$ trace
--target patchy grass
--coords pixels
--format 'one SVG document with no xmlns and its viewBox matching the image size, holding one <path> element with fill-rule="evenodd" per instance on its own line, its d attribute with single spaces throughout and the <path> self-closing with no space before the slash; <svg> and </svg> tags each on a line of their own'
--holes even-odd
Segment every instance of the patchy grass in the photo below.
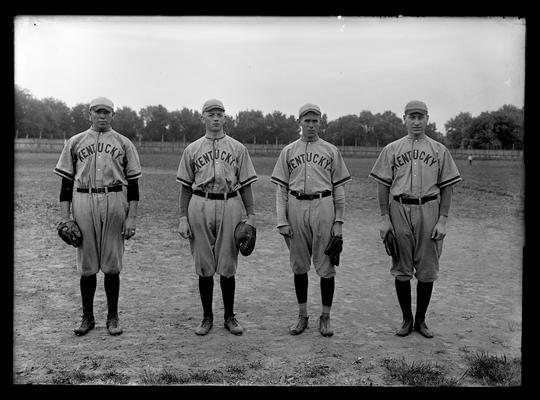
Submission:
<svg viewBox="0 0 540 400">
<path fill-rule="evenodd" d="M 169 369 L 165 369 L 156 373 L 145 370 L 141 376 L 141 382 L 146 385 L 165 385 L 208 384 L 234 384 L 244 377 L 246 370 L 245 366 L 232 365 L 228 365 L 222 369 L 217 369 L 184 371 Z"/>
<path fill-rule="evenodd" d="M 85 373 L 79 369 L 74 371 L 59 371 L 55 373 L 52 378 L 52 383 L 59 385 L 97 384 L 127 384 L 131 380 L 129 376 L 115 371 L 111 371 L 95 374 L 97 373 Z"/>
<path fill-rule="evenodd" d="M 396 380 L 407 386 L 421 386 L 425 387 L 442 386 L 457 386 L 458 381 L 456 379 L 447 377 L 446 371 L 442 367 L 435 363 L 427 362 L 414 362 L 411 364 L 407 364 L 404 360 L 400 360 L 385 358 L 382 362 L 383 366 L 387 369 L 389 378 Z"/>
<path fill-rule="evenodd" d="M 303 368 L 302 375 L 307 378 L 316 378 L 322 376 L 328 375 L 331 371 L 329 366 L 322 364 L 313 364 L 315 365 L 308 364 Z"/>
<path fill-rule="evenodd" d="M 505 355 L 500 356 L 494 355 L 490 355 L 484 352 L 470 354 L 466 358 L 470 366 L 466 373 L 468 375 L 485 385 L 492 386 L 519 386 L 521 383 L 521 359 L 517 358 L 508 361 Z"/>
</svg>

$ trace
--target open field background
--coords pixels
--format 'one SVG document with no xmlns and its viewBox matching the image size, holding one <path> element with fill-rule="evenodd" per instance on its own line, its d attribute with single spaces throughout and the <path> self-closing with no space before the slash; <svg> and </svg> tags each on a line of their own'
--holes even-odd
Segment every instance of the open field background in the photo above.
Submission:
<svg viewBox="0 0 540 400">
<path fill-rule="evenodd" d="M 321 308 L 317 274 L 310 272 L 309 302 L 310 328 L 297 338 L 286 332 L 298 313 L 286 246 L 275 228 L 274 188 L 269 179 L 275 157 L 253 157 L 259 180 L 254 185 L 258 222 L 258 243 L 252 256 L 239 258 L 235 312 L 246 331 L 239 337 L 229 334 L 220 322 L 222 314 L 221 293 L 217 279 L 214 294 L 215 326 L 206 337 L 197 337 L 193 331 L 202 316 L 197 283 L 188 243 L 176 235 L 178 186 L 175 177 L 180 154 L 141 154 L 143 177 L 140 182 L 141 196 L 136 237 L 126 242 L 125 267 L 121 277 L 119 309 L 124 335 L 110 337 L 105 329 L 106 307 L 103 278 L 99 273 L 95 302 L 96 328 L 82 339 L 71 332 L 80 320 L 79 276 L 75 266 L 75 252 L 58 238 L 54 229 L 60 214 L 58 200 L 60 179 L 52 173 L 58 153 L 15 153 L 14 246 L 13 382 L 17 384 L 110 384 L 122 385 L 169 384 L 208 385 L 303 385 L 392 386 L 407 385 L 393 372 L 392 366 L 430 365 L 440 376 L 439 385 L 484 386 L 491 384 L 471 375 L 470 359 L 479 354 L 488 354 L 509 360 L 519 369 L 521 357 L 522 307 L 522 253 L 524 242 L 524 167 L 522 161 L 475 161 L 471 167 L 465 160 L 456 160 L 464 181 L 456 186 L 441 260 L 440 279 L 436 282 L 426 321 L 436 336 L 431 341 L 415 333 L 401 339 L 393 334 L 402 319 L 389 270 L 390 263 L 378 236 L 378 215 L 375 183 L 366 178 L 375 159 L 345 159 L 354 179 L 346 188 L 347 201 L 344 250 L 338 270 L 332 317 L 335 336 L 324 339 L 315 326 Z M 520 384 L 519 375 L 510 384 Z"/>
</svg>

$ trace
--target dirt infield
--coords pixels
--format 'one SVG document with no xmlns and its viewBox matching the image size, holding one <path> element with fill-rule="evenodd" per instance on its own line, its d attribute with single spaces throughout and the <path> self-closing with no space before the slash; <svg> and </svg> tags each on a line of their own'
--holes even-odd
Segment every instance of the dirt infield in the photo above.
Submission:
<svg viewBox="0 0 540 400">
<path fill-rule="evenodd" d="M 179 155 L 141 155 L 143 173 L 136 237 L 126 242 L 125 267 L 121 277 L 119 308 L 124 334 L 118 337 L 109 336 L 105 327 L 106 305 L 102 274 L 98 274 L 98 287 L 95 298 L 96 329 L 81 339 L 72 333 L 80 318 L 79 276 L 75 266 L 75 250 L 66 246 L 56 235 L 54 228 L 60 214 L 58 199 L 60 179 L 52 174 L 57 154 L 16 153 L 15 161 L 14 214 L 14 258 L 13 383 L 18 384 L 97 384 L 134 385 L 157 384 L 220 385 L 293 385 L 396 386 L 403 384 L 390 376 L 386 367 L 387 360 L 402 360 L 408 363 L 433 363 L 462 386 L 484 385 L 466 374 L 468 355 L 482 352 L 521 359 L 522 301 L 522 251 L 524 243 L 523 184 L 523 163 L 515 162 L 476 161 L 473 166 L 457 161 L 465 182 L 456 186 L 441 262 L 440 277 L 435 286 L 426 321 L 436 336 L 431 340 L 414 333 L 402 339 L 393 334 L 402 319 L 389 272 L 389 259 L 378 237 L 376 186 L 367 176 L 374 160 L 346 159 L 354 181 L 346 187 L 347 198 L 344 251 L 338 268 L 332 317 L 335 336 L 324 339 L 315 326 L 321 310 L 318 280 L 313 270 L 310 274 L 309 301 L 310 328 L 300 336 L 292 337 L 287 330 L 298 315 L 287 249 L 275 226 L 273 186 L 268 177 L 276 159 L 259 157 L 253 159 L 260 179 L 254 186 L 258 219 L 257 245 L 251 257 L 240 257 L 236 286 L 235 313 L 246 330 L 242 336 L 231 335 L 221 324 L 223 310 L 218 280 L 214 292 L 215 328 L 205 337 L 193 334 L 202 314 L 195 273 L 187 241 L 181 241 L 175 231 L 178 221 L 176 171 Z"/>
</svg>

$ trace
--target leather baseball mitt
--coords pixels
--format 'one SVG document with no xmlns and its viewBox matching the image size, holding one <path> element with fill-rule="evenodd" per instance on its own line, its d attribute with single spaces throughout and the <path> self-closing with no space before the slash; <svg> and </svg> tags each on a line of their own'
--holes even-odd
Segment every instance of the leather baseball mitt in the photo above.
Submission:
<svg viewBox="0 0 540 400">
<path fill-rule="evenodd" d="M 250 225 L 245 223 L 245 220 L 238 223 L 235 229 L 234 234 L 235 243 L 240 252 L 244 256 L 249 256 L 253 251 L 255 246 L 256 240 L 256 228 Z"/>
<path fill-rule="evenodd" d="M 384 243 L 385 249 L 388 255 L 390 255 L 393 259 L 398 260 L 399 258 L 399 251 L 396 238 L 392 231 L 390 231 L 392 230 L 388 231 L 383 241 Z"/>
<path fill-rule="evenodd" d="M 324 252 L 324 253 L 330 257 L 331 264 L 335 266 L 339 265 L 340 258 L 340 254 L 342 251 L 343 245 L 343 241 L 342 237 L 338 236 L 332 236 Z"/>
<path fill-rule="evenodd" d="M 60 222 L 57 226 L 57 232 L 61 239 L 68 244 L 77 247 L 82 243 L 82 234 L 78 225 L 75 220 L 69 220 L 64 222 Z"/>
</svg>

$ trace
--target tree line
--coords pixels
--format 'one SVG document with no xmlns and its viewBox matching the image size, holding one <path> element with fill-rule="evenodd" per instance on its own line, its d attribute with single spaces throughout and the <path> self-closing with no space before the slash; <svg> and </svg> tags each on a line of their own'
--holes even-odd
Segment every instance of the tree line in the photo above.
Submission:
<svg viewBox="0 0 540 400">
<path fill-rule="evenodd" d="M 468 112 L 462 112 L 445 123 L 446 135 L 438 131 L 435 123 L 428 123 L 426 134 L 452 148 L 485 149 L 523 149 L 523 136 L 524 110 L 513 105 L 505 105 L 495 112 L 484 112 L 475 118 Z M 88 103 L 81 103 L 69 108 L 63 101 L 53 98 L 36 99 L 28 90 L 15 85 L 15 138 L 37 138 L 66 139 L 89 128 Z M 135 141 L 192 142 L 203 134 L 204 128 L 199 111 L 186 108 L 170 111 L 162 105 L 151 105 L 141 109 L 137 112 L 129 107 L 116 108 L 112 125 L 115 130 Z M 390 111 L 375 114 L 365 110 L 356 115 L 345 115 L 329 122 L 326 114 L 322 114 L 322 127 L 324 134 L 324 139 L 337 145 L 354 146 L 383 146 L 405 135 L 406 131 L 401 117 Z M 297 117 L 277 111 L 264 115 L 262 111 L 254 110 L 240 111 L 235 117 L 226 114 L 225 129 L 228 134 L 244 143 L 290 143 L 298 137 Z"/>
</svg>

